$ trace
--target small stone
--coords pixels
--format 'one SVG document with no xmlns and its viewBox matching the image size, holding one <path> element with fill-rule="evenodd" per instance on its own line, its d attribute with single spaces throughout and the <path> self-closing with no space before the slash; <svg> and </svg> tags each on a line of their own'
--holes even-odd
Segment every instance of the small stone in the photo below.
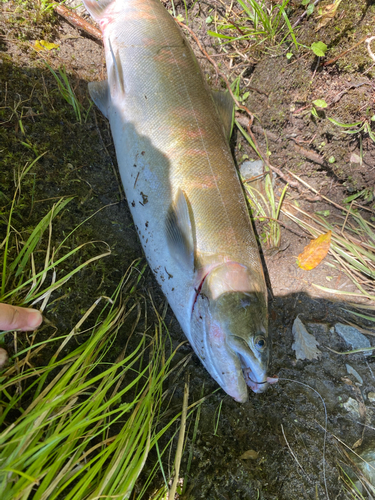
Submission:
<svg viewBox="0 0 375 500">
<path fill-rule="evenodd" d="M 352 349 L 360 349 L 367 348 L 371 347 L 370 340 L 361 333 L 354 327 L 339 323 L 338 322 L 335 326 L 336 333 L 348 344 L 350 345 Z M 366 351 L 363 353 L 366 357 L 372 355 L 373 351 Z"/>
<path fill-rule="evenodd" d="M 263 174 L 263 161 L 261 160 L 248 160 L 243 163 L 240 167 L 240 172 L 242 177 L 246 179 L 251 179 L 252 177 L 256 177 Z"/>
<path fill-rule="evenodd" d="M 369 392 L 367 395 L 368 400 L 373 403 L 374 401 L 375 403 L 375 392 Z"/>
<path fill-rule="evenodd" d="M 354 399 L 350 397 L 349 398 L 343 405 L 346 410 L 357 418 L 360 417 L 359 406 L 359 402 Z"/>
</svg>

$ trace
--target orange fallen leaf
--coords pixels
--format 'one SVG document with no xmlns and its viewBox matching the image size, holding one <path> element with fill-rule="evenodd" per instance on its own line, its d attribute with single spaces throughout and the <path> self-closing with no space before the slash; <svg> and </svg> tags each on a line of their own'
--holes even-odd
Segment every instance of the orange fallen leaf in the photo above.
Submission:
<svg viewBox="0 0 375 500">
<path fill-rule="evenodd" d="M 330 247 L 331 237 L 332 231 L 328 231 L 328 232 L 311 241 L 304 249 L 302 253 L 298 256 L 297 261 L 298 266 L 304 270 L 311 270 L 315 268 L 326 256 L 328 252 Z"/>
</svg>

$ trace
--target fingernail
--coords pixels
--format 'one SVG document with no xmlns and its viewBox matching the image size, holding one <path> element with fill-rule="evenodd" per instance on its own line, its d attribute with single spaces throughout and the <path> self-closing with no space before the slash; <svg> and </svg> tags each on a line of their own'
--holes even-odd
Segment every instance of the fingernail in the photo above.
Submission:
<svg viewBox="0 0 375 500">
<path fill-rule="evenodd" d="M 42 315 L 39 310 L 33 309 L 29 309 L 27 310 L 28 314 L 28 319 L 27 324 L 28 322 L 28 327 L 32 328 L 36 328 L 42 323 L 43 319 Z"/>
</svg>

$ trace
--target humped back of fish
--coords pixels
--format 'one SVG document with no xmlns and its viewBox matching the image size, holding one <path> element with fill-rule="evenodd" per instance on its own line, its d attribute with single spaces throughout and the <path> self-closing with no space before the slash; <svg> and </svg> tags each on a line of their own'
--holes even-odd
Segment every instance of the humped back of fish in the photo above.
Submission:
<svg viewBox="0 0 375 500">
<path fill-rule="evenodd" d="M 227 393 L 239 401 L 247 400 L 246 382 L 256 393 L 265 390 L 269 355 L 266 288 L 257 245 L 243 194 L 218 108 L 192 51 L 173 19 L 158 0 L 84 0 L 85 5 L 102 29 L 105 48 L 108 81 L 89 83 L 90 95 L 110 121 L 121 177 L 137 231 L 149 263 L 189 341 L 207 369 Z"/>
</svg>

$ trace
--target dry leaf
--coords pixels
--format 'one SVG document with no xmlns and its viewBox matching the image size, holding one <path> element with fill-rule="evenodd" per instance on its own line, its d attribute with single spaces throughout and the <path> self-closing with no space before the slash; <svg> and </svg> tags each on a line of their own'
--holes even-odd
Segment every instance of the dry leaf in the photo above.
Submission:
<svg viewBox="0 0 375 500">
<path fill-rule="evenodd" d="M 59 45 L 45 41 L 46 40 L 39 40 L 41 41 L 36 40 L 34 44 L 34 49 L 38 52 L 44 50 L 50 50 L 59 48 Z"/>
<path fill-rule="evenodd" d="M 328 231 L 328 232 L 311 241 L 304 249 L 302 253 L 298 256 L 297 261 L 298 266 L 304 270 L 311 270 L 315 268 L 326 256 L 328 252 L 330 247 L 331 237 L 332 231 Z"/>
<path fill-rule="evenodd" d="M 315 30 L 316 32 L 326 25 L 329 21 L 333 19 L 337 11 L 337 9 L 342 0 L 338 0 L 333 3 L 326 6 L 321 9 L 322 14 L 321 15 L 317 17 L 317 19 L 321 19 L 318 25 Z"/>
<path fill-rule="evenodd" d="M 257 452 L 254 450 L 248 450 L 242 454 L 239 458 L 242 459 L 246 459 L 244 460 L 250 459 L 254 460 L 258 458 L 258 452 Z"/>
<path fill-rule="evenodd" d="M 355 449 L 361 446 L 363 442 L 363 439 L 361 438 L 355 442 L 352 446 L 352 449 Z"/>
<path fill-rule="evenodd" d="M 309 333 L 299 318 L 298 315 L 293 324 L 292 331 L 294 338 L 294 342 L 292 345 L 293 350 L 295 350 L 296 354 L 296 360 L 301 359 L 302 360 L 307 359 L 309 360 L 318 359 L 318 355 L 322 352 L 316 347 L 319 345 L 314 336 Z"/>
</svg>

